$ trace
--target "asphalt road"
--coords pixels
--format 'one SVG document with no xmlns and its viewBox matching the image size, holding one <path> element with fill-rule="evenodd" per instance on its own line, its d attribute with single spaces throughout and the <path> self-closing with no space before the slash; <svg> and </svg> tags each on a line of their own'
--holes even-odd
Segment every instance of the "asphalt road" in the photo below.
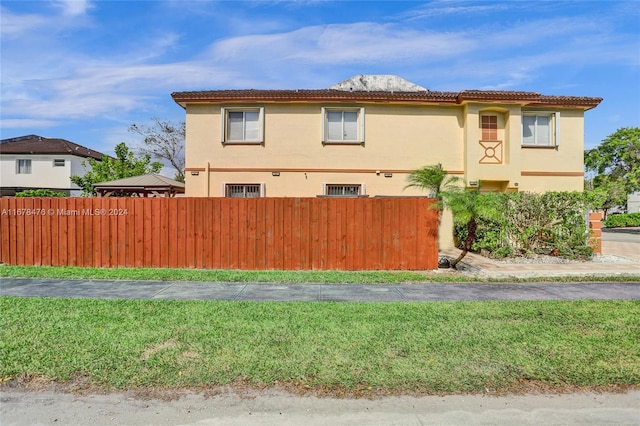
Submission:
<svg viewBox="0 0 640 426">
<path fill-rule="evenodd" d="M 602 228 L 602 237 L 603 241 L 631 242 L 640 242 L 640 227 L 632 227 L 628 228 Z"/>
</svg>

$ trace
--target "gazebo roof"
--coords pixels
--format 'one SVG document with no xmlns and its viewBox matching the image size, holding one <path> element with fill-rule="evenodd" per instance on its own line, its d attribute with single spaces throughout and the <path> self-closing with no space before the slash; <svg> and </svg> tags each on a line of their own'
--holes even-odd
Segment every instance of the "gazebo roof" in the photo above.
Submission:
<svg viewBox="0 0 640 426">
<path fill-rule="evenodd" d="M 108 196 L 110 192 L 118 191 L 119 192 L 136 193 L 142 196 L 153 194 L 159 195 L 161 193 L 170 194 L 185 193 L 185 184 L 161 175 L 151 174 L 126 178 L 94 184 L 94 188 L 103 196 Z"/>
</svg>

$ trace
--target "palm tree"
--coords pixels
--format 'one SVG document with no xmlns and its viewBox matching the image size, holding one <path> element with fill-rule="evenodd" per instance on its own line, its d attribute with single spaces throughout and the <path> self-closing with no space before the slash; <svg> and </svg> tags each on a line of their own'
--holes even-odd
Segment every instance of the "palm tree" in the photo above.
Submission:
<svg viewBox="0 0 640 426">
<path fill-rule="evenodd" d="M 431 196 L 437 200 L 436 206 L 439 210 L 438 229 L 440 229 L 442 213 L 445 207 L 452 212 L 455 222 L 464 223 L 467 229 L 467 237 L 463 245 L 461 254 L 454 260 L 450 262 L 444 262 L 444 258 L 439 260 L 440 267 L 455 267 L 466 255 L 471 249 L 476 237 L 477 226 L 480 219 L 495 219 L 499 214 L 499 199 L 496 193 L 480 193 L 478 189 L 474 190 L 465 190 L 457 183 L 463 180 L 455 176 L 449 176 L 440 163 L 433 166 L 426 166 L 411 172 L 408 177 L 409 184 L 404 188 L 415 187 L 429 191 Z"/>
<path fill-rule="evenodd" d="M 438 201 L 433 208 L 438 208 L 438 233 L 441 228 L 442 217 L 444 209 L 443 198 L 444 193 L 452 192 L 461 190 L 457 183 L 462 180 L 455 176 L 449 176 L 446 170 L 443 169 L 442 164 L 438 163 L 437 165 L 425 166 L 410 173 L 407 179 L 409 183 L 404 189 L 411 187 L 415 187 L 424 190 L 429 191 L 430 196 Z M 439 267 L 444 268 L 450 267 L 449 263 L 449 259 L 445 257 L 441 257 L 438 261 Z"/>
<path fill-rule="evenodd" d="M 442 212 L 444 208 L 443 204 L 442 193 L 460 190 L 456 183 L 462 180 L 455 176 L 449 176 L 446 170 L 445 171 L 439 162 L 437 165 L 425 166 L 410 173 L 408 177 L 409 184 L 404 188 L 416 187 L 430 192 L 430 196 L 434 198 L 438 201 L 437 207 L 441 216 Z"/>
<path fill-rule="evenodd" d="M 462 260 L 471 249 L 476 236 L 478 221 L 483 219 L 494 220 L 498 218 L 500 214 L 500 196 L 496 193 L 480 193 L 479 189 L 474 190 L 459 191 L 447 191 L 442 194 L 444 205 L 451 210 L 454 217 L 454 221 L 465 224 L 467 231 L 467 236 L 465 240 L 460 255 L 449 264 L 453 269 Z"/>
</svg>

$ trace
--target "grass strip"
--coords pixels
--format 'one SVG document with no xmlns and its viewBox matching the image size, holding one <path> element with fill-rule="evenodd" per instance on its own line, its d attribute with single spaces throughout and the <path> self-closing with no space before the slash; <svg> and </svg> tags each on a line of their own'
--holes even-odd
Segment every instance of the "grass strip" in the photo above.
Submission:
<svg viewBox="0 0 640 426">
<path fill-rule="evenodd" d="M 262 271 L 228 270 L 175 269 L 169 268 L 95 268 L 73 267 L 23 266 L 1 265 L 0 270 L 0 277 L 52 278 L 57 279 L 88 279 L 173 281 L 230 282 L 300 283 L 361 284 L 383 283 L 387 284 L 441 282 L 487 282 L 489 278 L 472 277 L 452 270 L 428 271 L 423 273 L 402 271 L 283 271 L 276 270 Z M 640 281 L 640 276 L 630 276 L 619 275 L 610 277 L 595 276 L 528 278 L 519 278 L 491 279 L 492 282 L 537 282 L 541 281 L 574 282 L 632 281 L 636 282 Z"/>
<path fill-rule="evenodd" d="M 275 303 L 238 302 L 56 299 L 1 297 L 0 302 L 0 380 L 5 381 L 27 375 L 63 382 L 82 376 L 91 384 L 111 389 L 207 387 L 243 381 L 261 387 L 283 383 L 309 389 L 384 391 L 406 391 L 424 393 L 462 393 L 514 387 L 526 380 L 553 386 L 640 385 L 640 301 L 531 301 L 431 303 Z"/>
<path fill-rule="evenodd" d="M 395 283 L 424 282 L 427 278 L 422 274 L 413 272 L 365 271 L 352 272 L 346 271 L 281 271 L 277 270 L 261 271 L 229 270 L 178 269 L 172 268 L 99 268 L 65 267 L 21 266 L 1 266 L 0 271 L 0 277 L 60 278 L 69 279 L 106 279 L 129 280 L 180 281 L 234 282 L 305 283 Z M 448 281 L 445 276 L 443 280 Z"/>
</svg>

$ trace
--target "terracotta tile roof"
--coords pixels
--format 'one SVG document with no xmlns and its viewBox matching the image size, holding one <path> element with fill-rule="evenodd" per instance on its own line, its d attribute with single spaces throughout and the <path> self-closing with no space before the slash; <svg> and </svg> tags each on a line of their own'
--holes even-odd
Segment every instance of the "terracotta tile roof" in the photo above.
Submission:
<svg viewBox="0 0 640 426">
<path fill-rule="evenodd" d="M 586 97 L 558 96 L 541 95 L 538 101 L 539 104 L 544 105 L 554 105 L 577 106 L 590 106 L 590 108 L 596 107 L 602 100 L 602 98 Z"/>
<path fill-rule="evenodd" d="M 589 109 L 593 108 L 601 102 L 603 98 L 542 95 L 536 92 L 463 90 L 459 92 L 419 91 L 350 91 L 330 89 L 272 90 L 267 90 L 245 89 L 247 90 L 222 90 L 175 92 L 171 95 L 175 102 L 184 107 L 187 103 L 253 102 L 328 102 L 332 101 L 420 103 L 459 104 L 470 101 L 520 103 L 526 106 L 534 105 L 567 106 Z"/>
<path fill-rule="evenodd" d="M 540 98 L 540 94 L 536 92 L 508 91 L 492 91 L 470 90 L 463 90 L 458 95 L 459 99 L 468 100 L 516 101 L 534 101 Z"/>
<path fill-rule="evenodd" d="M 0 146 L 0 154 L 23 154 L 40 155 L 44 154 L 63 155 L 73 155 L 86 158 L 102 159 L 103 154 L 67 140 L 55 138 L 46 138 L 35 135 L 29 135 L 27 136 L 1 140 Z"/>
<path fill-rule="evenodd" d="M 429 91 L 407 92 L 399 91 L 395 92 L 379 91 L 349 91 L 330 89 L 273 90 L 264 90 L 248 89 L 246 90 L 223 90 L 180 92 L 172 93 L 172 97 L 177 103 L 186 102 L 249 101 L 352 101 L 387 101 L 391 100 L 429 102 L 455 102 L 457 93 L 451 92 L 437 92 Z"/>
</svg>

